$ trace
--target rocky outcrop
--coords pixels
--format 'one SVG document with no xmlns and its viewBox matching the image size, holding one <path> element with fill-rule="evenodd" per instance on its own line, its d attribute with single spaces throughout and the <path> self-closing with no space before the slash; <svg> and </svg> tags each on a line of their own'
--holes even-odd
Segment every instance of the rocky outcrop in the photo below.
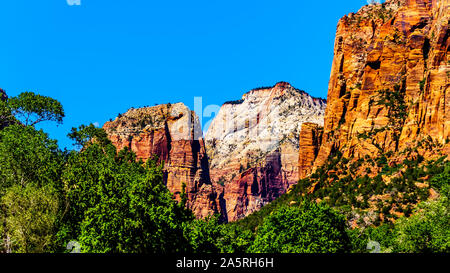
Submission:
<svg viewBox="0 0 450 273">
<path fill-rule="evenodd" d="M 210 164 L 211 181 L 224 186 L 224 199 L 228 221 L 236 221 L 259 209 L 284 193 L 292 185 L 298 182 L 298 157 L 299 147 L 298 138 L 302 123 L 307 122 L 313 122 L 323 125 L 323 117 L 326 105 L 324 99 L 314 98 L 284 82 L 281 82 L 272 87 L 254 89 L 244 95 L 241 100 L 225 103 L 213 121 L 205 136 Z"/>
<path fill-rule="evenodd" d="M 436 145 L 431 153 L 436 154 L 437 149 L 449 154 L 450 122 L 450 96 L 449 87 L 450 61 L 448 55 L 450 43 L 450 30 L 449 26 L 450 10 L 449 0 L 389 0 L 382 4 L 375 4 L 363 7 L 358 13 L 346 16 L 339 21 L 337 29 L 335 48 L 326 109 L 323 139 L 314 167 L 322 166 L 333 151 L 341 151 L 346 158 L 375 157 L 390 151 L 395 153 L 410 149 L 417 149 L 417 143 L 424 139 L 430 139 Z"/>
<path fill-rule="evenodd" d="M 321 127 L 317 124 L 311 123 L 304 123 L 302 126 L 299 139 L 299 157 L 298 161 L 299 167 L 299 179 L 302 179 L 310 175 L 321 144 L 322 140 L 323 127 Z"/>
<path fill-rule="evenodd" d="M 160 162 L 164 162 L 165 181 L 169 190 L 174 194 L 175 198 L 179 201 L 183 188 L 183 184 L 186 184 L 187 204 L 197 217 L 205 217 L 214 213 L 220 213 L 220 199 L 209 178 L 208 162 L 200 124 L 197 116 L 182 103 L 171 105 L 169 104 L 137 109 L 131 109 L 114 120 L 105 124 L 104 128 L 113 144 L 120 150 L 126 147 L 136 153 L 138 159 L 144 162 L 155 155 L 159 157 Z"/>
</svg>

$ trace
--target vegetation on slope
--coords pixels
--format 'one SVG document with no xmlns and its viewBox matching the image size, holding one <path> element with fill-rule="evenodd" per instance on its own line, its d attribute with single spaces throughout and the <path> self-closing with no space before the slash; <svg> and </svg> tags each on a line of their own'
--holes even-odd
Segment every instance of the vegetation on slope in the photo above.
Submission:
<svg viewBox="0 0 450 273">
<path fill-rule="evenodd" d="M 412 160 L 405 159 L 402 164 L 389 164 L 385 155 L 375 160 L 370 159 L 353 161 L 343 158 L 339 152 L 335 157 L 330 157 L 327 164 L 318 170 L 309 178 L 302 180 L 286 194 L 248 217 L 234 224 L 242 228 L 258 233 L 260 226 L 264 225 L 271 216 L 286 207 L 297 207 L 301 202 L 327 204 L 347 218 L 347 230 L 352 242 L 352 246 L 348 251 L 359 252 L 368 252 L 367 245 L 369 241 L 376 241 L 382 246 L 381 250 L 388 252 L 450 252 L 450 205 L 448 201 L 450 185 L 450 163 L 445 156 L 425 162 L 422 157 Z M 373 177 L 355 175 L 357 168 L 361 168 L 363 164 L 376 164 L 382 171 Z M 435 192 L 435 199 L 429 199 L 430 192 Z"/>
<path fill-rule="evenodd" d="M 328 163 L 309 178 L 302 180 L 286 194 L 254 214 L 236 223 L 220 224 L 217 216 L 197 221 L 182 201 L 179 205 L 164 185 L 162 168 L 155 158 L 145 162 L 137 162 L 135 154 L 127 150 L 117 151 L 108 139 L 104 131 L 92 125 L 74 128 L 69 135 L 80 147 L 79 151 L 64 151 L 41 130 L 34 129 L 34 125 L 44 121 L 62 122 L 64 112 L 59 102 L 47 97 L 27 93 L 1 103 L 0 123 L 9 125 L 0 131 L 0 252 L 36 253 L 47 252 L 66 252 L 70 242 L 79 242 L 82 252 L 133 253 L 161 253 L 182 252 L 205 253 L 237 253 L 250 252 L 261 253 L 366 252 L 369 241 L 377 241 L 384 252 L 450 252 L 449 218 L 450 164 L 445 157 L 427 161 L 413 150 L 405 151 L 405 159 L 400 163 L 394 163 L 392 154 L 385 154 L 377 159 L 346 159 L 339 153 L 329 158 Z M 420 145 L 434 147 L 432 142 L 425 140 Z"/>
</svg>

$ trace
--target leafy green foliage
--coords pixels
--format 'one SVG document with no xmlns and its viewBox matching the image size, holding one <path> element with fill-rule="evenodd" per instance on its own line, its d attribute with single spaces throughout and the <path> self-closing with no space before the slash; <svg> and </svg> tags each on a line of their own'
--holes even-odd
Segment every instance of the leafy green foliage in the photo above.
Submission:
<svg viewBox="0 0 450 273">
<path fill-rule="evenodd" d="M 40 122 L 47 121 L 53 121 L 61 123 L 65 115 L 61 103 L 56 100 L 49 97 L 38 95 L 32 92 L 26 92 L 19 94 L 19 96 L 8 99 L 8 106 L 10 109 L 12 114 L 17 118 L 23 123 L 28 126 L 33 126 Z"/>
<path fill-rule="evenodd" d="M 65 155 L 58 149 L 56 142 L 52 140 L 42 131 L 38 131 L 32 127 L 14 124 L 0 130 L 0 227 L 0 251 L 9 252 L 46 252 L 54 250 L 55 240 L 55 234 L 59 224 L 61 193 L 62 189 L 60 178 Z"/>
<path fill-rule="evenodd" d="M 352 253 L 367 253 L 372 251 L 375 249 L 368 249 L 369 242 L 371 241 L 379 243 L 381 252 L 392 252 L 393 239 L 394 239 L 393 225 L 390 223 L 386 223 L 376 227 L 372 226 L 361 229 L 358 228 L 354 229 L 348 229 L 347 231 L 351 240 L 352 248 Z"/>
<path fill-rule="evenodd" d="M 7 100 L 8 99 L 2 100 L 0 97 L 0 129 L 1 129 L 9 125 L 9 124 L 14 122 L 14 117 L 11 112 L 11 110 L 8 105 Z M 0 94 L 1 96 L 1 92 Z"/>
<path fill-rule="evenodd" d="M 189 240 L 189 251 L 195 253 L 246 253 L 248 250 L 254 239 L 253 233 L 249 230 L 242 229 L 233 223 L 227 224 L 220 224 L 218 215 L 215 217 L 211 217 L 207 219 L 190 221 L 185 223 L 184 228 L 184 236 Z"/>
<path fill-rule="evenodd" d="M 59 235 L 61 241 L 66 242 L 76 238 L 80 243 L 84 252 L 168 253 L 185 250 L 187 243 L 183 239 L 183 230 L 182 223 L 193 216 L 174 201 L 172 196 L 164 184 L 162 166 L 157 166 L 157 159 L 149 160 L 145 166 L 135 160 L 135 155 L 127 151 L 121 151 L 118 155 L 113 144 L 100 145 L 108 142 L 104 139 L 98 139 L 98 142 L 89 143 L 81 152 L 70 155 L 63 174 L 63 180 L 69 209 L 64 218 L 64 225 Z M 90 132 L 86 132 L 82 129 L 78 134 L 90 136 Z"/>
<path fill-rule="evenodd" d="M 221 236 L 221 227 L 218 222 L 218 218 L 211 218 L 203 220 L 196 220 L 189 222 L 185 223 L 184 228 L 184 235 L 189 241 L 190 251 L 194 253 L 217 253 L 221 252 L 220 248 L 217 244 L 218 240 Z"/>
<path fill-rule="evenodd" d="M 311 253 L 344 252 L 350 250 L 350 242 L 345 230 L 345 220 L 340 214 L 323 204 L 310 203 L 306 202 L 300 207 L 284 207 L 274 212 L 265 220 L 263 225 L 259 227 L 255 241 L 249 251 L 261 253 Z"/>
<path fill-rule="evenodd" d="M 379 243 L 381 248 L 381 252 L 418 253 L 450 253 L 450 232 L 449 228 L 450 222 L 449 189 L 447 185 L 443 190 L 439 199 L 420 203 L 410 217 L 402 217 L 394 224 L 388 223 L 375 227 L 370 227 L 363 229 L 359 229 L 347 230 L 351 239 L 353 252 L 361 253 L 368 252 L 367 245 L 369 241 L 374 241 Z"/>
<path fill-rule="evenodd" d="M 31 183 L 40 186 L 57 183 L 60 175 L 63 155 L 59 150 L 56 141 L 49 139 L 47 134 L 42 131 L 38 131 L 33 128 L 15 124 L 7 127 L 0 131 L 0 192 L 7 187 L 17 184 L 24 186 Z"/>
<path fill-rule="evenodd" d="M 437 175 L 432 178 L 430 182 L 430 185 L 438 190 L 440 190 L 444 188 L 450 184 L 450 162 L 447 162 L 447 163 L 444 168 L 444 170 Z"/>
<path fill-rule="evenodd" d="M 68 137 L 72 139 L 79 148 L 86 146 L 89 143 L 93 141 L 98 141 L 101 146 L 106 146 L 111 143 L 110 142 L 107 137 L 106 133 L 103 129 L 95 127 L 93 124 L 91 124 L 87 126 L 85 125 L 81 125 L 80 127 L 71 129 L 71 133 L 68 134 Z"/>
<path fill-rule="evenodd" d="M 426 82 L 426 78 L 423 79 L 423 80 L 419 82 L 419 87 L 422 92 L 424 91 Z"/>
<path fill-rule="evenodd" d="M 396 225 L 395 248 L 396 252 L 419 253 L 442 253 L 440 252 L 450 253 L 450 214 L 449 187 L 446 186 L 441 197 L 436 201 L 430 201 L 421 203 L 416 209 L 414 214 L 410 217 L 400 219 Z"/>
<path fill-rule="evenodd" d="M 254 235 L 251 231 L 246 229 L 241 229 L 238 225 L 232 224 L 222 225 L 221 233 L 221 237 L 218 239 L 218 243 L 220 252 L 225 253 L 245 253 L 249 252 L 249 248 L 254 240 Z"/>
<path fill-rule="evenodd" d="M 18 185 L 14 185 L 6 190 L 6 194 L 1 199 L 0 205 L 2 213 L 0 217 L 1 224 L 0 231 L 4 238 L 4 247 L 8 252 L 31 253 L 42 253 L 52 251 L 55 241 L 55 236 L 59 211 L 59 203 L 54 190 L 50 187 L 44 187 L 40 188 L 30 185 L 23 187 Z"/>
</svg>

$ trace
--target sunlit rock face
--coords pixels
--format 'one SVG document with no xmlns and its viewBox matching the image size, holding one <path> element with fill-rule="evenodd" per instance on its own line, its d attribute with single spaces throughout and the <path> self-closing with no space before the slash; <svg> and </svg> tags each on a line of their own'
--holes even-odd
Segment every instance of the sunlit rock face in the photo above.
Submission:
<svg viewBox="0 0 450 273">
<path fill-rule="evenodd" d="M 363 7 L 358 13 L 343 17 L 338 23 L 330 82 L 329 87 L 322 143 L 314 167 L 322 166 L 332 152 L 339 150 L 348 158 L 376 157 L 389 151 L 397 152 L 416 147 L 418 141 L 429 138 L 445 153 L 449 154 L 448 140 L 450 136 L 450 96 L 449 87 L 450 61 L 448 55 L 450 42 L 449 35 L 450 31 L 449 26 L 450 9 L 449 0 L 391 0 L 382 5 L 378 4 Z M 436 149 L 419 151 L 424 154 L 436 154 Z"/>
<path fill-rule="evenodd" d="M 220 213 L 220 198 L 210 180 L 208 162 L 200 124 L 197 115 L 183 104 L 179 103 L 162 105 L 137 109 L 131 109 L 114 120 L 105 124 L 104 128 L 113 144 L 120 150 L 126 147 L 136 153 L 138 159 L 145 161 L 155 155 L 159 157 L 160 162 L 164 162 L 165 181 L 169 190 L 173 193 L 176 199 L 180 200 L 183 184 L 185 184 L 188 201 L 187 205 L 197 217 L 202 218 L 215 213 Z"/>
<path fill-rule="evenodd" d="M 317 124 L 311 123 L 304 123 L 302 126 L 299 139 L 299 156 L 298 163 L 299 175 L 299 179 L 303 179 L 310 175 L 322 141 L 323 128 Z"/>
<path fill-rule="evenodd" d="M 226 206 L 226 212 L 229 221 L 236 221 L 257 210 L 281 195 L 292 185 L 298 182 L 298 170 L 299 136 L 302 124 L 306 122 L 318 123 L 323 127 L 323 120 L 326 104 L 323 99 L 314 98 L 283 81 L 272 87 L 254 89 L 244 95 L 241 100 L 228 102 L 223 105 L 211 124 L 205 136 L 208 156 L 210 160 L 210 168 L 211 180 L 215 183 L 223 185 L 223 194 Z"/>
</svg>

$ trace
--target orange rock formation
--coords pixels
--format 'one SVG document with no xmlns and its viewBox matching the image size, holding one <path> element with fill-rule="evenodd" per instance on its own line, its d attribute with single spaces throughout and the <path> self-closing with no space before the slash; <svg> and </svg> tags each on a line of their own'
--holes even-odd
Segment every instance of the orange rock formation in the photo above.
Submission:
<svg viewBox="0 0 450 273">
<path fill-rule="evenodd" d="M 363 7 L 358 13 L 346 16 L 339 21 L 337 29 L 335 48 L 326 109 L 323 139 L 314 167 L 322 166 L 332 152 L 338 150 L 347 158 L 361 158 L 367 155 L 374 157 L 389 151 L 396 152 L 415 147 L 418 141 L 429 138 L 440 146 L 445 153 L 449 154 L 450 120 L 450 96 L 449 87 L 450 61 L 448 55 L 450 43 L 449 34 L 450 0 L 392 0 L 382 4 L 376 4 Z M 305 166 L 307 170 L 302 170 L 303 174 L 313 171 Z M 312 140 L 305 140 L 307 145 Z"/>
<path fill-rule="evenodd" d="M 186 185 L 187 205 L 197 217 L 204 217 L 216 213 L 220 213 L 220 198 L 217 193 L 209 178 L 208 161 L 203 140 L 201 136 L 201 130 L 197 116 L 182 103 L 171 105 L 169 104 L 131 110 L 112 121 L 105 124 L 104 128 L 113 144 L 120 150 L 127 147 L 136 153 L 138 159 L 145 161 L 154 155 L 158 156 L 160 161 L 164 163 L 165 181 L 169 190 L 175 195 L 176 199 L 180 201 L 180 195 L 184 184 Z"/>
</svg>

